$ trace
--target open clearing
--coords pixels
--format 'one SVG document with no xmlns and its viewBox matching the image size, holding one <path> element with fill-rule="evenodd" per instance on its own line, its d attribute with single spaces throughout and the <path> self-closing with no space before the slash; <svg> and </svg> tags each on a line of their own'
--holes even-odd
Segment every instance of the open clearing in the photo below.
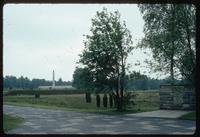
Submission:
<svg viewBox="0 0 200 137">
<path fill-rule="evenodd" d="M 45 108 L 60 109 L 79 111 L 90 112 L 98 113 L 115 114 L 119 114 L 115 112 L 115 108 L 110 108 L 108 103 L 108 107 L 106 108 L 103 107 L 103 101 L 102 103 L 103 94 L 101 94 L 101 107 L 99 108 L 96 107 L 96 101 L 95 94 L 92 94 L 92 103 L 86 103 L 85 98 L 85 94 L 71 94 L 67 95 L 41 95 L 40 98 L 36 99 L 33 95 L 28 95 L 8 96 L 4 96 L 3 99 L 4 104 L 8 104 L 24 106 L 41 107 Z M 136 105 L 132 105 L 128 107 L 127 111 L 122 113 L 131 113 L 149 111 L 158 110 L 159 108 L 159 93 L 157 92 L 136 92 L 138 93 L 133 93 L 137 95 L 134 101 Z"/>
</svg>

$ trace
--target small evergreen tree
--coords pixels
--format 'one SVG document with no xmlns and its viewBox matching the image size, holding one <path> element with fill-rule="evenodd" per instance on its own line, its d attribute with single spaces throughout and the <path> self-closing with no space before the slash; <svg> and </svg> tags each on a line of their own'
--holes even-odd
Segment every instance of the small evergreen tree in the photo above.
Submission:
<svg viewBox="0 0 200 137">
<path fill-rule="evenodd" d="M 87 103 L 91 103 L 91 93 L 90 92 L 86 92 L 86 96 L 84 97 L 86 97 L 86 101 Z"/>
<path fill-rule="evenodd" d="M 103 106 L 107 108 L 108 101 L 107 94 L 104 94 L 103 99 Z"/>
<path fill-rule="evenodd" d="M 40 98 L 40 94 L 38 93 L 36 93 L 35 96 L 35 98 Z"/>
<path fill-rule="evenodd" d="M 96 104 L 99 109 L 100 106 L 100 95 L 98 93 L 96 96 Z"/>
<path fill-rule="evenodd" d="M 113 106 L 113 98 L 112 94 L 109 94 L 109 102 L 111 109 Z"/>
</svg>

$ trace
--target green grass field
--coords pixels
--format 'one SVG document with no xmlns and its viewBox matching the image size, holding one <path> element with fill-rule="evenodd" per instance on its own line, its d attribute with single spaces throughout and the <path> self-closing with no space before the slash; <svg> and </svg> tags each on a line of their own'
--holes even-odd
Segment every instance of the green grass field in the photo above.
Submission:
<svg viewBox="0 0 200 137">
<path fill-rule="evenodd" d="M 180 118 L 179 116 L 179 119 L 186 120 L 196 120 L 196 112 L 192 112 L 187 114 L 181 116 Z"/>
<path fill-rule="evenodd" d="M 4 133 L 8 132 L 9 130 L 13 129 L 18 125 L 24 122 L 24 119 L 19 117 L 15 117 L 7 114 L 3 114 L 3 125 Z"/>
<path fill-rule="evenodd" d="M 157 110 L 159 109 L 159 93 L 155 92 L 142 92 L 138 93 L 133 93 L 137 95 L 135 99 L 135 101 L 136 105 L 130 106 L 128 108 L 126 112 L 116 113 L 115 108 L 109 108 L 111 107 L 105 108 L 104 109 L 103 104 L 102 100 L 103 94 L 101 94 L 101 107 L 99 108 L 96 107 L 96 99 L 94 94 L 92 94 L 92 103 L 86 103 L 85 98 L 85 94 L 78 94 L 58 95 L 42 95 L 37 99 L 33 96 L 35 95 L 30 95 L 10 96 L 4 96 L 3 98 L 3 102 L 4 104 L 8 104 L 24 106 L 40 107 L 45 108 L 58 109 L 74 111 L 85 112 L 89 112 L 107 114 L 115 114 L 132 113 Z"/>
</svg>

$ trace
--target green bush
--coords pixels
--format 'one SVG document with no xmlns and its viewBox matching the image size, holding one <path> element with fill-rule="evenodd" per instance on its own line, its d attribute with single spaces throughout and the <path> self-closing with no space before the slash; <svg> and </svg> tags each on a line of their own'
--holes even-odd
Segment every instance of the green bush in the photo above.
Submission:
<svg viewBox="0 0 200 137">
<path fill-rule="evenodd" d="M 124 102 L 123 103 L 125 104 L 123 104 L 125 107 L 126 109 L 126 107 L 131 105 L 135 105 L 134 98 L 135 100 L 136 95 L 131 93 L 132 92 L 125 92 L 124 97 Z"/>
<path fill-rule="evenodd" d="M 115 94 L 112 94 L 114 103 L 114 106 L 116 109 L 117 105 L 117 99 Z"/>
<path fill-rule="evenodd" d="M 108 101 L 107 94 L 104 94 L 103 99 L 103 106 L 106 107 L 107 107 Z"/>
<path fill-rule="evenodd" d="M 113 106 L 113 95 L 111 94 L 109 94 L 109 102 L 111 109 Z"/>
<path fill-rule="evenodd" d="M 91 93 L 90 92 L 86 92 L 86 97 L 85 95 L 86 99 L 86 103 L 91 103 L 92 98 L 91 97 Z"/>
<path fill-rule="evenodd" d="M 35 94 L 35 98 L 40 98 L 40 94 L 36 93 L 38 94 Z"/>
<path fill-rule="evenodd" d="M 16 128 L 16 126 L 17 126 L 23 123 L 24 121 L 24 119 L 20 117 L 13 116 L 9 114 L 10 115 L 6 114 L 3 114 L 3 129 L 6 134 L 9 130 Z"/>
<path fill-rule="evenodd" d="M 101 103 L 100 96 L 98 93 L 96 96 L 96 104 L 99 109 L 100 105 L 100 101 Z"/>
</svg>

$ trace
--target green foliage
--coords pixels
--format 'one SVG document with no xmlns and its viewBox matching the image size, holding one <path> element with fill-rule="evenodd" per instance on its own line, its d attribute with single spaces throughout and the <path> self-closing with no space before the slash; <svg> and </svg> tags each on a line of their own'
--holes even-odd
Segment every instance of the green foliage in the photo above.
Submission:
<svg viewBox="0 0 200 137">
<path fill-rule="evenodd" d="M 125 86 L 127 91 L 133 91 L 142 90 L 159 89 L 160 87 L 160 85 L 165 84 L 170 84 L 170 78 L 160 79 L 161 80 L 152 78 L 145 76 L 147 75 L 140 74 L 140 72 L 133 71 L 131 72 L 129 72 L 131 73 L 126 75 L 125 83 L 126 81 L 126 86 Z M 174 84 L 179 84 L 183 83 L 182 81 L 174 79 Z"/>
<path fill-rule="evenodd" d="M 86 103 L 85 100 L 85 93 L 81 94 L 76 94 L 56 95 L 42 95 L 39 99 L 35 99 L 35 97 L 31 95 L 11 96 L 4 96 L 3 99 L 3 104 L 9 104 L 14 105 L 27 106 L 52 109 L 57 109 L 80 112 L 93 112 L 97 113 L 114 114 L 122 114 L 117 112 L 115 108 L 107 108 L 101 107 L 100 109 L 100 104 L 102 104 L 100 101 L 100 96 L 102 99 L 104 94 L 98 94 L 99 96 L 99 107 L 97 107 L 97 102 L 93 101 L 90 103 Z M 137 94 L 136 98 L 134 100 L 136 105 L 132 107 L 130 106 L 126 109 L 124 113 L 131 113 L 147 111 L 158 110 L 159 108 L 159 92 L 158 92 L 139 91 L 132 94 Z M 97 96 L 95 94 L 91 94 L 92 100 L 95 100 Z"/>
<path fill-rule="evenodd" d="M 93 88 L 93 84 L 92 86 L 93 80 L 92 75 L 89 69 L 85 67 L 86 68 L 80 68 L 76 67 L 76 68 L 73 75 L 73 84 L 72 84 L 75 88 L 83 90 L 92 90 Z"/>
<path fill-rule="evenodd" d="M 135 105 L 135 103 L 134 99 L 136 98 L 136 94 L 134 94 L 130 92 L 125 92 L 124 96 L 124 100 L 125 100 L 123 105 L 125 105 L 124 109 L 125 108 L 127 108 L 127 106 L 134 105 Z"/>
<path fill-rule="evenodd" d="M 118 107 L 117 106 L 117 98 L 115 94 L 113 93 L 112 93 L 114 105 L 114 108 Z"/>
<path fill-rule="evenodd" d="M 183 77 L 183 79 L 184 79 L 188 81 L 187 83 L 193 85 L 194 87 L 195 81 L 195 70 L 196 72 L 195 68 L 195 64 L 196 63 L 192 62 L 193 61 L 189 59 L 192 55 L 193 58 L 195 58 L 195 57 L 194 51 L 190 51 L 192 52 L 191 55 L 192 54 L 190 57 L 190 54 L 187 50 L 185 53 L 186 54 L 184 54 L 180 57 L 180 61 L 179 65 L 180 71 Z M 197 59 L 193 59 L 195 60 Z"/>
<path fill-rule="evenodd" d="M 132 43 L 132 37 L 129 30 L 126 27 L 125 22 L 121 23 L 120 18 L 120 14 L 117 10 L 113 13 L 109 13 L 105 7 L 102 12 L 97 12 L 95 18 L 92 19 L 91 35 L 86 35 L 86 39 L 84 42 L 85 47 L 80 57 L 79 63 L 88 69 L 91 74 L 93 81 L 91 82 L 95 88 L 95 89 L 109 91 L 114 90 L 117 92 L 124 92 L 124 86 L 125 82 L 124 81 L 126 66 L 126 60 L 129 53 L 133 50 Z M 118 106 L 119 106 L 119 95 L 116 99 Z M 121 109 L 120 107 L 116 108 Z"/>
<path fill-rule="evenodd" d="M 196 49 L 195 48 L 195 32 L 196 34 L 195 25 L 195 7 L 190 4 L 139 4 L 138 6 L 140 10 L 143 15 L 143 18 L 145 22 L 144 29 L 145 36 L 142 40 L 138 45 L 138 47 L 151 49 L 153 56 L 154 61 L 148 60 L 146 61 L 154 71 L 160 71 L 165 73 L 163 74 L 168 74 L 170 71 L 171 80 L 172 84 L 174 81 L 174 77 L 179 76 L 179 72 L 181 72 L 181 76 L 189 78 L 194 74 L 195 70 L 195 53 Z M 190 73 L 184 73 L 188 71 Z"/>
<path fill-rule="evenodd" d="M 97 108 L 99 108 L 101 103 L 101 99 L 99 94 L 97 94 L 96 97 L 96 104 Z"/>
<path fill-rule="evenodd" d="M 187 114 L 185 114 L 179 117 L 179 119 L 186 120 L 196 120 L 196 112 L 191 112 Z"/>
<path fill-rule="evenodd" d="M 92 99 L 91 97 L 91 93 L 90 92 L 86 92 L 85 95 L 86 95 L 85 98 L 86 96 L 86 101 L 87 103 L 91 103 Z"/>
<path fill-rule="evenodd" d="M 35 98 L 40 98 L 40 94 L 38 92 L 36 95 L 35 93 Z"/>
<path fill-rule="evenodd" d="M 29 78 L 25 77 L 22 76 L 18 78 L 14 76 L 5 76 L 3 80 L 3 88 L 6 89 L 31 89 L 38 88 L 38 86 L 48 86 L 52 85 L 52 81 L 48 81 L 44 79 L 34 79 L 30 80 Z M 56 85 L 70 85 L 73 84 L 69 81 L 65 82 L 66 81 L 62 81 L 61 77 L 57 82 L 56 80 Z"/>
<path fill-rule="evenodd" d="M 13 129 L 18 125 L 24 122 L 24 119 L 19 117 L 15 117 L 7 114 L 3 114 L 3 129 L 5 133 L 12 129 Z"/>
<path fill-rule="evenodd" d="M 110 108 L 114 107 L 113 106 L 113 95 L 111 94 L 109 94 L 109 100 Z"/>
<path fill-rule="evenodd" d="M 106 109 L 108 104 L 108 99 L 107 94 L 104 94 L 103 99 L 103 105 Z"/>
</svg>

